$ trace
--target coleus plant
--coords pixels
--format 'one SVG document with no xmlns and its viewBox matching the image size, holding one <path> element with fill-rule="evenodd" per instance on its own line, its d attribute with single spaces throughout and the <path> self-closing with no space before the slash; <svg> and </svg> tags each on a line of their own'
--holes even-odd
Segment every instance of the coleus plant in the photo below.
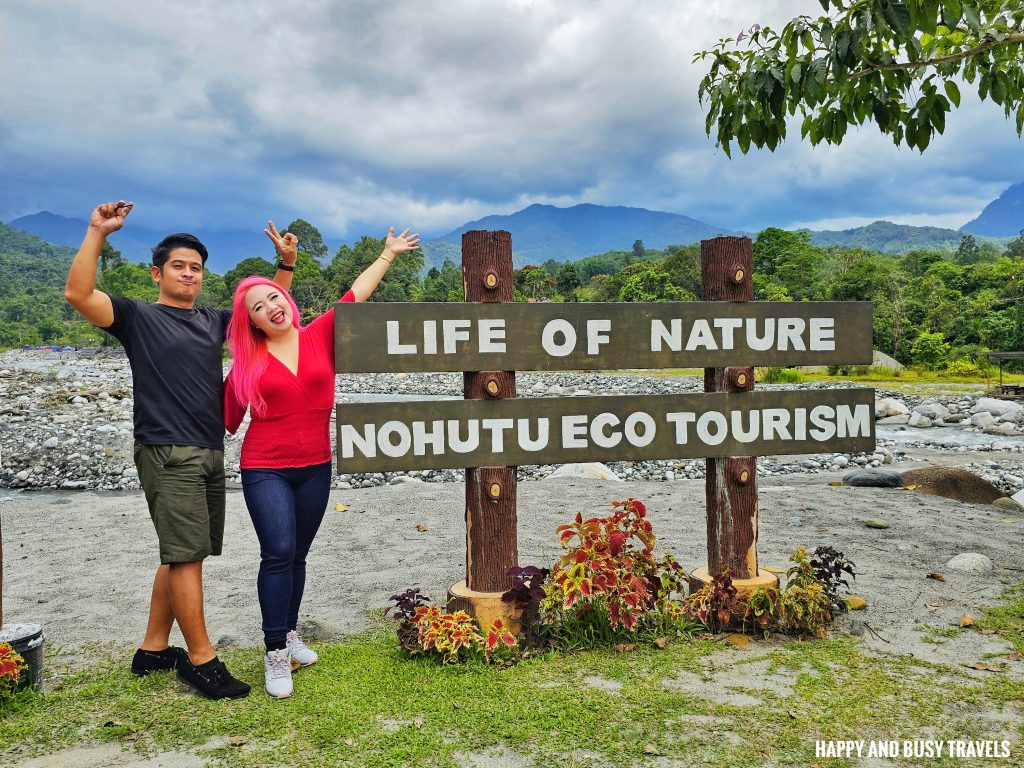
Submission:
<svg viewBox="0 0 1024 768">
<path fill-rule="evenodd" d="M 557 527 L 561 545 L 566 551 L 558 560 L 552 572 L 545 608 L 548 613 L 601 603 L 607 611 L 611 626 L 631 630 L 646 611 L 650 609 L 653 600 L 651 583 L 659 566 L 653 555 L 655 537 L 643 503 L 632 498 L 612 502 L 613 512 L 610 516 L 584 519 L 578 512 L 574 521 Z"/>
</svg>

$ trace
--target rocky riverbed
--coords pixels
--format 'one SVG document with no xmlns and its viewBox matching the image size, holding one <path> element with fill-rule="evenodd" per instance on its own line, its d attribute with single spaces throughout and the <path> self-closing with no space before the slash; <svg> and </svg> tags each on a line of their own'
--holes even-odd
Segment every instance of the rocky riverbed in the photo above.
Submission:
<svg viewBox="0 0 1024 768">
<path fill-rule="evenodd" d="M 0 487 L 30 489 L 132 490 L 140 487 L 132 456 L 132 385 L 129 364 L 120 349 L 67 352 L 9 350 L 0 359 Z M 1024 405 L 961 392 L 923 396 L 876 390 L 877 447 L 874 453 L 768 457 L 758 458 L 758 475 L 767 476 L 843 471 L 848 468 L 928 460 L 921 457 L 939 453 L 978 473 L 1011 495 L 1024 487 Z M 556 397 L 615 394 L 671 394 L 702 391 L 702 381 L 694 376 L 626 375 L 596 373 L 518 373 L 517 392 L 522 397 Z M 336 401 L 343 402 L 462 397 L 462 374 L 345 374 L 337 377 Z M 667 481 L 704 478 L 704 460 L 612 462 L 607 468 L 622 480 Z M 463 480 L 462 470 L 431 470 L 400 473 L 339 474 L 334 481 L 337 489 L 368 487 L 413 481 L 452 482 Z M 238 482 L 238 458 L 245 425 L 226 440 L 225 459 L 229 482 Z M 520 480 L 540 479 L 557 470 L 554 466 L 534 465 L 519 467 Z M 778 388 L 818 389 L 854 384 L 812 383 Z"/>
</svg>

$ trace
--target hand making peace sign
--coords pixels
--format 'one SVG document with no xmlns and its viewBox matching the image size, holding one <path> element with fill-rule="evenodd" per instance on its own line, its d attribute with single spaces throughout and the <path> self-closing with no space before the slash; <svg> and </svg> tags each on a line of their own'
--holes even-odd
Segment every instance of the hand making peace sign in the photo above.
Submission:
<svg viewBox="0 0 1024 768">
<path fill-rule="evenodd" d="M 285 232 L 283 235 L 279 234 L 277 229 L 272 221 L 268 221 L 268 229 L 264 230 L 265 234 L 269 237 L 274 244 L 275 249 L 282 264 L 286 266 L 294 266 L 297 258 L 297 249 L 299 242 L 297 236 L 289 232 Z"/>
</svg>

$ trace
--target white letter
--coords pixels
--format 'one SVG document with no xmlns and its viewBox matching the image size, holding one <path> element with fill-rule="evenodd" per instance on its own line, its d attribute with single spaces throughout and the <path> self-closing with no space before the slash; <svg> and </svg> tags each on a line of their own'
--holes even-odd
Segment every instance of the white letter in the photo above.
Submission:
<svg viewBox="0 0 1024 768">
<path fill-rule="evenodd" d="M 802 351 L 806 349 L 801 336 L 805 328 L 805 321 L 801 318 L 779 318 L 779 351 L 786 351 L 788 348 L 788 343 L 792 343 L 792 349 L 798 351 Z"/>
<path fill-rule="evenodd" d="M 424 341 L 423 348 L 424 354 L 437 355 L 437 338 L 436 321 L 432 320 L 425 320 L 423 323 L 423 337 Z"/>
<path fill-rule="evenodd" d="M 617 426 L 620 421 L 618 417 L 610 413 L 600 413 L 592 420 L 590 428 L 590 434 L 592 442 L 598 446 L 604 448 L 611 448 L 617 445 L 621 441 L 622 435 L 618 432 L 611 434 L 606 434 L 603 428 Z"/>
<path fill-rule="evenodd" d="M 381 453 L 389 457 L 400 457 L 407 453 L 411 445 L 411 436 L 407 425 L 399 421 L 388 421 L 381 426 L 377 435 L 377 440 Z M 398 438 L 398 443 L 392 442 L 392 434 Z"/>
<path fill-rule="evenodd" d="M 782 408 L 769 408 L 762 411 L 762 426 L 764 440 L 775 440 L 778 432 L 778 439 L 783 440 L 792 440 L 789 430 L 790 412 Z"/>
<path fill-rule="evenodd" d="M 456 341 L 469 341 L 470 335 L 467 330 L 471 325 L 471 321 L 463 319 L 457 319 L 455 320 L 442 320 L 442 332 L 444 339 L 444 350 L 445 354 L 455 354 L 457 351 Z"/>
<path fill-rule="evenodd" d="M 677 352 L 681 350 L 682 346 L 682 323 L 681 319 L 673 319 L 670 321 L 671 329 L 666 328 L 664 321 L 657 319 L 652 319 L 650 328 L 651 332 L 650 337 L 650 347 L 651 351 L 657 352 L 661 351 L 663 342 L 667 344 L 670 351 Z"/>
<path fill-rule="evenodd" d="M 599 354 L 599 345 L 608 343 L 609 339 L 607 334 L 611 328 L 611 320 L 587 320 L 588 349 L 588 355 L 595 355 Z"/>
<path fill-rule="evenodd" d="M 426 452 L 426 443 L 430 444 L 433 455 L 443 455 L 445 451 L 444 438 L 444 422 L 440 420 L 431 421 L 433 432 L 426 432 L 426 422 L 418 421 L 413 422 L 413 451 L 415 456 L 423 456 Z"/>
<path fill-rule="evenodd" d="M 587 448 L 586 435 L 586 415 L 568 415 L 562 417 L 562 448 Z"/>
<path fill-rule="evenodd" d="M 698 419 L 696 427 L 698 436 L 706 445 L 717 445 L 723 442 L 728 435 L 728 424 L 726 418 L 721 412 L 710 411 L 705 413 Z M 712 435 L 708 428 L 713 421 L 715 428 L 715 433 Z"/>
<path fill-rule="evenodd" d="M 389 355 L 394 354 L 415 354 L 417 351 L 415 344 L 399 344 L 399 325 L 398 321 L 387 321 L 386 325 L 387 329 L 387 352 Z"/>
<path fill-rule="evenodd" d="M 354 458 L 354 450 L 357 446 L 359 450 L 365 457 L 373 458 L 376 456 L 376 448 L 374 440 L 374 425 L 368 424 L 364 426 L 364 434 L 360 434 L 352 424 L 341 424 L 341 458 Z"/>
<path fill-rule="evenodd" d="M 810 349 L 816 351 L 831 351 L 835 350 L 834 330 L 834 318 L 810 318 Z"/>
<path fill-rule="evenodd" d="M 666 420 L 670 423 L 675 424 L 676 440 L 677 445 L 685 445 L 687 442 L 687 435 L 688 425 L 692 423 L 696 420 L 696 414 L 692 412 L 671 412 L 666 414 Z"/>
<path fill-rule="evenodd" d="M 467 438 L 462 440 L 459 433 L 459 420 L 449 420 L 447 425 L 448 431 L 448 438 L 450 446 L 455 453 L 469 453 L 475 451 L 479 445 L 479 421 L 475 419 L 467 421 Z"/>
<path fill-rule="evenodd" d="M 857 404 L 852 410 L 848 404 L 839 404 L 836 409 L 837 433 L 839 437 L 847 437 L 869 436 L 871 423 L 869 406 L 865 404 Z"/>
<path fill-rule="evenodd" d="M 518 419 L 517 424 L 517 435 L 519 447 L 526 451 L 535 451 L 540 450 L 547 446 L 549 438 L 549 419 L 545 417 L 537 419 L 538 429 L 538 435 L 536 440 L 531 440 L 529 436 L 529 419 Z"/>
<path fill-rule="evenodd" d="M 502 453 L 504 449 L 503 442 L 503 430 L 514 428 L 514 423 L 512 419 L 508 418 L 506 419 L 484 419 L 482 423 L 484 429 L 490 429 L 492 433 L 492 444 L 491 451 L 494 453 Z"/>
<path fill-rule="evenodd" d="M 760 338 L 757 337 L 756 332 L 757 318 L 749 318 L 745 321 L 747 345 L 751 350 L 760 351 L 765 351 L 770 349 L 774 345 L 775 327 L 775 318 L 764 318 L 765 328 L 764 336 Z"/>
<path fill-rule="evenodd" d="M 742 326 L 743 320 L 739 318 L 719 318 L 714 320 L 714 326 L 722 330 L 722 349 L 726 350 L 730 350 L 734 349 L 734 331 Z"/>
<path fill-rule="evenodd" d="M 505 336 L 505 319 L 482 319 L 478 321 L 478 326 L 480 338 L 479 343 L 479 351 L 482 353 L 502 353 L 506 351 Z"/>
<path fill-rule="evenodd" d="M 742 421 L 743 411 L 735 410 L 731 412 L 731 421 L 732 433 L 737 440 L 742 443 L 751 442 L 757 439 L 760 431 L 760 410 L 752 410 L 748 412 L 749 427 L 744 431 Z"/>
<path fill-rule="evenodd" d="M 826 441 L 835 436 L 836 430 L 834 421 L 835 415 L 835 410 L 830 406 L 824 405 L 820 405 L 813 408 L 810 413 L 810 417 L 811 423 L 815 426 L 810 431 L 810 437 L 815 440 L 822 441 Z"/>
<path fill-rule="evenodd" d="M 699 344 L 709 350 L 717 350 L 718 348 L 709 324 L 706 319 L 701 318 L 694 322 L 686 347 L 686 351 L 694 351 Z"/>
<path fill-rule="evenodd" d="M 635 412 L 626 419 L 624 427 L 627 441 L 632 445 L 636 447 L 644 447 L 650 444 L 654 439 L 656 435 L 656 424 L 653 418 L 648 414 L 644 412 Z M 643 426 L 643 434 L 638 434 L 637 429 L 638 424 Z"/>
<path fill-rule="evenodd" d="M 569 355 L 573 350 L 576 344 L 576 333 L 571 323 L 563 319 L 555 319 L 546 324 L 542 333 L 542 346 L 547 353 L 554 357 L 563 357 Z M 555 333 L 562 333 L 563 341 L 560 345 L 554 342 Z"/>
</svg>

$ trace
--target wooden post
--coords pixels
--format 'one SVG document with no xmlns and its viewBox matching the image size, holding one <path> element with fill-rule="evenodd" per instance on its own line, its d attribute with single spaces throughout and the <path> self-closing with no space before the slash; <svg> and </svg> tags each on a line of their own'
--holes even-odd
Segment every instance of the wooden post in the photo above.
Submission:
<svg viewBox="0 0 1024 768">
<path fill-rule="evenodd" d="M 510 615 L 508 604 L 501 604 L 500 594 L 511 587 L 510 569 L 518 566 L 517 522 L 516 507 L 517 467 L 481 467 L 466 469 L 466 582 L 453 587 L 450 595 L 452 607 L 467 610 L 485 627 L 496 617 Z M 513 279 L 511 235 L 506 231 L 470 231 L 463 234 L 462 249 L 463 278 L 466 302 L 488 303 L 513 301 Z M 464 398 L 469 399 L 502 399 L 516 396 L 515 371 L 464 372 Z"/>
<path fill-rule="evenodd" d="M 773 586 L 778 584 L 775 575 L 758 572 L 756 547 L 758 532 L 758 506 L 756 457 L 706 458 L 706 490 L 708 567 L 694 572 L 696 581 L 706 582 L 713 576 L 731 572 L 738 590 L 751 592 L 760 585 Z M 701 270 L 704 301 L 748 302 L 753 298 L 752 269 L 752 243 L 748 237 L 719 237 L 701 242 Z M 704 375 L 704 392 L 739 392 L 752 391 L 754 387 L 754 370 L 750 367 L 730 367 L 726 368 L 706 368 Z"/>
</svg>

